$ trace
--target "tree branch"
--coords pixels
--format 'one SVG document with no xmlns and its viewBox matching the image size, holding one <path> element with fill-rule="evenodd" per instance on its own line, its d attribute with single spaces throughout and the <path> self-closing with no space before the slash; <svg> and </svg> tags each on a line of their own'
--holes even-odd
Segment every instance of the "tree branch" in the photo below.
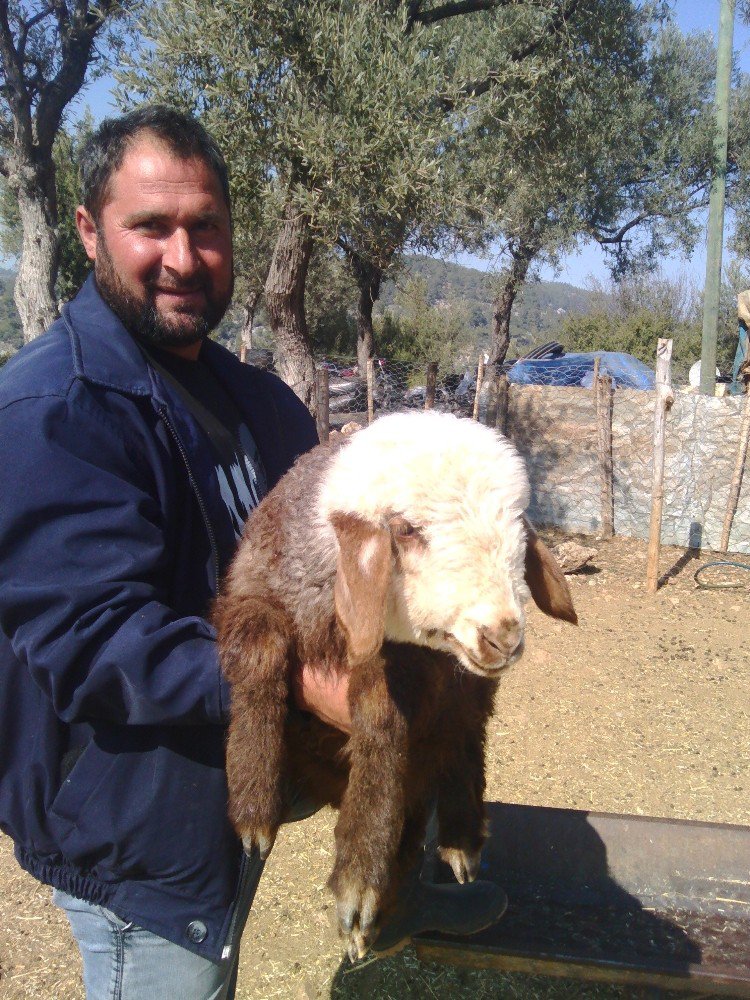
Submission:
<svg viewBox="0 0 750 1000">
<path fill-rule="evenodd" d="M 516 63 L 521 62 L 535 53 L 542 44 L 556 35 L 578 8 L 580 0 L 563 0 L 560 8 L 554 16 L 550 19 L 541 33 L 527 44 L 521 48 L 511 52 L 509 58 L 511 62 Z M 490 90 L 505 76 L 500 71 L 491 70 L 484 79 L 465 84 L 459 91 L 461 98 L 475 98 L 481 96 Z M 443 103 L 448 108 L 452 107 L 454 103 L 453 99 L 447 97 Z"/>
<path fill-rule="evenodd" d="M 16 48 L 18 53 L 19 63 L 23 65 L 25 57 L 26 46 L 30 30 L 39 23 L 53 11 L 50 7 L 45 7 L 27 21 L 22 22 L 22 24 Z"/>
<path fill-rule="evenodd" d="M 444 19 L 506 6 L 514 6 L 523 0 L 458 0 L 446 3 L 439 7 L 428 10 L 422 11 L 420 0 L 414 0 L 408 5 L 407 26 L 407 32 L 411 30 L 416 23 L 427 25 L 433 24 Z"/>
<path fill-rule="evenodd" d="M 603 227 L 599 230 L 595 225 L 590 228 L 588 235 L 602 246 L 621 244 L 630 231 L 644 222 L 660 218 L 664 219 L 675 218 L 681 215 L 688 215 L 697 210 L 708 206 L 709 198 L 705 195 L 700 201 L 693 201 L 688 198 L 684 203 L 668 211 L 653 211 L 645 210 L 624 224 L 616 231 Z"/>
<path fill-rule="evenodd" d="M 33 135 L 30 106 L 27 96 L 22 64 L 15 46 L 12 30 L 8 18 L 8 0 L 0 0 L 0 59 L 6 82 L 5 89 L 19 139 L 25 150 L 30 152 L 33 146 Z"/>
<path fill-rule="evenodd" d="M 58 25 L 62 55 L 61 65 L 56 76 L 42 87 L 36 111 L 36 129 L 37 141 L 41 149 L 50 151 L 61 121 L 64 109 L 71 99 L 77 94 L 84 82 L 95 38 L 116 3 L 104 2 L 93 8 L 89 7 L 87 0 L 78 0 L 73 18 L 70 18 L 66 5 L 58 0 L 54 4 Z"/>
<path fill-rule="evenodd" d="M 27 56 L 25 62 L 24 71 L 26 89 L 29 105 L 33 104 L 34 97 L 41 89 L 44 85 L 45 81 L 44 76 L 44 63 L 39 59 L 31 56 Z M 26 68 L 30 66 L 36 71 L 33 76 L 29 75 Z"/>
<path fill-rule="evenodd" d="M 568 19 L 572 17 L 579 5 L 580 0 L 565 0 L 558 12 L 549 22 L 540 36 L 524 47 L 511 53 L 511 61 L 520 62 L 535 52 L 543 42 L 557 34 Z"/>
<path fill-rule="evenodd" d="M 622 226 L 615 232 L 606 229 L 598 230 L 593 226 L 589 234 L 595 241 L 601 245 L 621 244 L 628 232 L 649 219 L 658 217 L 664 213 L 655 213 L 643 212 L 633 218 Z"/>
</svg>

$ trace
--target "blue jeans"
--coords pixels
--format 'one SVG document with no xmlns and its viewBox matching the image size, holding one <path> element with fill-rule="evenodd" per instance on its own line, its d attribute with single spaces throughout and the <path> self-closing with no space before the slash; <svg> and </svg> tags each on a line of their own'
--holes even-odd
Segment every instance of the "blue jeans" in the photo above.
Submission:
<svg viewBox="0 0 750 1000">
<path fill-rule="evenodd" d="M 237 902 L 231 940 L 227 942 L 229 956 L 218 962 L 213 962 L 134 924 L 123 920 L 105 907 L 76 898 L 57 889 L 53 889 L 53 902 L 65 910 L 83 960 L 83 977 L 87 1000 L 166 1000 L 173 997 L 183 1000 L 234 1000 L 241 938 L 265 864 L 254 849 L 252 856 L 244 856 L 240 895 Z M 295 822 L 312 816 L 320 806 L 305 797 L 301 790 L 293 788 L 288 795 L 289 811 L 284 822 Z"/>
<path fill-rule="evenodd" d="M 134 924 L 123 920 L 106 907 L 73 897 L 57 889 L 53 889 L 53 902 L 65 910 L 83 960 L 83 977 L 87 1000 L 160 1000 L 173 997 L 183 1000 L 232 1000 L 235 995 L 241 937 L 264 866 L 257 853 L 243 862 L 250 867 L 238 905 L 229 956 L 219 962 L 213 962 Z"/>
</svg>

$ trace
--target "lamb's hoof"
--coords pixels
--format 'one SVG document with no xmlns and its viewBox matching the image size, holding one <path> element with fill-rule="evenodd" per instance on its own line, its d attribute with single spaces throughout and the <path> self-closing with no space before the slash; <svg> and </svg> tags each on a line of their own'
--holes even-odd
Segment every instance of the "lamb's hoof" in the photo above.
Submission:
<svg viewBox="0 0 750 1000">
<path fill-rule="evenodd" d="M 248 856 L 252 855 L 256 849 L 262 861 L 267 859 L 273 847 L 278 831 L 278 827 L 267 827 L 251 830 L 243 830 L 242 836 L 243 849 Z"/>
<path fill-rule="evenodd" d="M 462 884 L 474 881 L 478 875 L 482 849 L 472 852 L 457 848 L 448 848 L 438 847 L 438 853 L 442 861 L 450 865 L 458 882 Z"/>
<path fill-rule="evenodd" d="M 364 958 L 377 934 L 378 927 L 379 903 L 375 890 L 370 886 L 356 886 L 352 885 L 338 895 L 337 902 L 337 914 L 340 934 L 346 939 L 347 953 L 351 962 Z"/>
</svg>

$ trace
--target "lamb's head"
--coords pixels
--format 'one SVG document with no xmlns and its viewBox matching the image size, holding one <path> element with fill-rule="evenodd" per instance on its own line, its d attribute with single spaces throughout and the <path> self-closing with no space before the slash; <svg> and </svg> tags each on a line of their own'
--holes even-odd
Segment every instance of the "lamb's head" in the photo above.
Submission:
<svg viewBox="0 0 750 1000">
<path fill-rule="evenodd" d="M 386 416 L 355 435 L 335 454 L 320 489 L 317 516 L 335 532 L 339 551 L 335 591 L 336 611 L 354 661 L 370 656 L 386 638 L 452 652 L 468 670 L 491 677 L 519 658 L 523 650 L 524 606 L 530 594 L 546 613 L 571 621 L 576 620 L 567 585 L 554 560 L 523 516 L 530 492 L 523 462 L 511 444 L 499 434 L 475 422 L 432 411 Z"/>
</svg>

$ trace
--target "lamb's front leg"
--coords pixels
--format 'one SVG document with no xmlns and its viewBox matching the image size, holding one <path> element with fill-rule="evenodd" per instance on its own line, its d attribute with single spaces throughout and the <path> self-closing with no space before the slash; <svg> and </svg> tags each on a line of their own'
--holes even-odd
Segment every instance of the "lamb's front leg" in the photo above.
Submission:
<svg viewBox="0 0 750 1000">
<path fill-rule="evenodd" d="M 437 813 L 438 817 L 438 853 L 442 861 L 451 866 L 458 883 L 474 882 L 479 871 L 482 848 L 487 836 L 486 815 L 482 798 L 484 778 L 473 755 L 464 759 L 464 763 L 474 765 L 467 768 L 458 768 L 445 771 L 441 776 L 438 793 Z"/>
<path fill-rule="evenodd" d="M 226 767 L 229 791 L 229 816 L 248 853 L 256 846 L 262 859 L 268 857 L 283 816 L 286 767 L 285 734 L 293 646 L 291 625 L 285 613 L 267 600 L 245 597 L 217 603 L 220 643 L 219 650 L 222 668 L 231 685 L 230 721 L 226 753 Z"/>
<path fill-rule="evenodd" d="M 390 902 L 405 814 L 405 778 L 408 750 L 407 721 L 389 693 L 383 661 L 378 657 L 357 667 L 350 677 L 349 694 L 352 716 L 352 732 L 349 743 L 350 775 L 335 831 L 336 860 L 329 884 L 336 897 L 340 931 L 347 940 L 347 950 L 352 961 L 365 954 L 377 935 L 382 908 Z"/>
<path fill-rule="evenodd" d="M 485 738 L 487 722 L 492 709 L 496 683 L 485 679 L 465 676 L 463 680 L 463 700 L 455 702 L 455 710 L 442 727 L 440 745 L 435 748 L 435 757 L 439 757 L 437 814 L 438 822 L 438 852 L 441 859 L 451 867 L 457 880 L 461 883 L 474 881 L 479 871 L 481 851 L 488 834 L 484 797 L 485 785 Z"/>
</svg>

